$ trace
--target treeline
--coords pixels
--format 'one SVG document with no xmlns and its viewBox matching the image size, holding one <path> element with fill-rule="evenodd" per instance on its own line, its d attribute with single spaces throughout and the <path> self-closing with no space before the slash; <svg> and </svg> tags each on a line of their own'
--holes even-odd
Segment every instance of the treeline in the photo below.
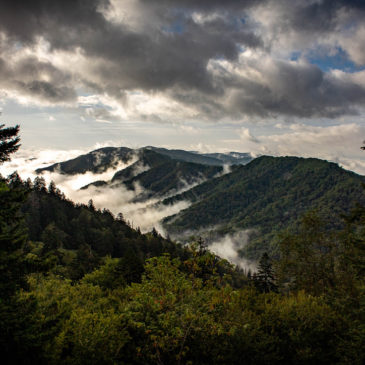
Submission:
<svg viewBox="0 0 365 365">
<path fill-rule="evenodd" d="M 249 242 L 242 250 L 245 257 L 258 260 L 266 250 L 273 255 L 278 254 L 278 246 L 275 241 L 276 234 L 289 228 L 298 229 L 302 215 L 308 211 L 315 210 L 327 223 L 329 230 L 334 229 L 341 230 L 344 226 L 340 214 L 348 214 L 356 202 L 365 203 L 364 196 L 361 185 L 365 181 L 364 177 L 343 169 L 336 164 L 314 158 L 280 157 L 261 156 L 255 159 L 248 164 L 237 168 L 231 173 L 214 180 L 209 180 L 182 194 L 171 198 L 164 202 L 169 203 L 181 200 L 188 200 L 193 203 L 186 209 L 173 216 L 165 218 L 164 222 L 167 230 L 172 234 L 179 236 L 179 232 L 200 230 L 204 227 L 215 227 L 211 235 L 220 236 L 237 231 L 250 230 Z"/>
</svg>

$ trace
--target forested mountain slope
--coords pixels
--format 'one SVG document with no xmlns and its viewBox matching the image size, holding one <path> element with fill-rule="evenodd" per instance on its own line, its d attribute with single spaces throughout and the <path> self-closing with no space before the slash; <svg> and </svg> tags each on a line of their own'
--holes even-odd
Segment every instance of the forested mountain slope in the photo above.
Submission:
<svg viewBox="0 0 365 365">
<path fill-rule="evenodd" d="M 97 181 L 82 188 L 86 189 L 92 186 L 98 186 L 118 188 L 121 185 L 132 191 L 137 186 L 143 190 L 138 199 L 147 199 L 151 197 L 158 198 L 171 194 L 176 194 L 179 190 L 188 188 L 194 184 L 198 184 L 206 180 L 214 177 L 220 174 L 223 170 L 222 166 L 216 166 L 206 165 L 182 161 L 172 159 L 166 155 L 162 155 L 148 149 L 140 151 L 137 161 L 125 168 L 115 173 L 111 181 Z"/>
<path fill-rule="evenodd" d="M 36 258 L 35 262 L 40 261 L 46 262 L 52 266 L 59 267 L 58 272 L 73 279 L 79 278 L 99 265 L 103 257 L 108 256 L 115 258 L 129 257 L 129 260 L 142 263 L 147 258 L 167 252 L 176 257 L 186 257 L 185 250 L 180 246 L 160 236 L 156 231 L 143 235 L 139 230 L 133 229 L 120 213 L 116 218 L 107 210 L 96 210 L 91 200 L 87 206 L 82 204 L 75 204 L 71 201 L 66 199 L 62 193 L 52 185 L 47 189 L 43 183 L 42 179 L 36 178 L 33 186 L 29 181 L 23 184 L 15 173 L 10 180 L 10 186 L 14 189 L 25 191 L 26 199 L 21 207 L 21 212 L 24 219 L 24 230 L 29 240 L 27 245 L 28 251 L 33 254 L 29 257 Z"/>
<path fill-rule="evenodd" d="M 177 192 L 177 191 L 195 183 L 197 184 L 214 177 L 223 172 L 222 166 L 214 166 L 204 165 L 190 162 L 178 161 L 167 158 L 162 161 L 155 162 L 152 167 L 126 180 L 122 178 L 126 176 L 126 170 L 133 169 L 133 166 L 130 167 L 115 174 L 112 180 L 113 184 L 117 181 L 122 181 L 124 185 L 132 189 L 135 183 L 139 183 L 144 189 L 148 190 L 150 196 L 155 195 L 162 196 L 168 193 Z M 143 158 L 139 160 L 146 163 L 147 167 L 150 165 L 151 155 L 155 153 L 152 151 L 144 151 Z M 160 156 L 158 153 L 156 156 Z"/>
<path fill-rule="evenodd" d="M 224 176 L 208 181 L 182 194 L 165 201 L 166 204 L 179 200 L 188 200 L 194 203 L 190 207 L 171 217 L 166 218 L 164 224 L 168 231 L 172 234 L 180 234 L 185 231 L 215 226 L 215 228 L 225 233 L 244 229 L 254 229 L 255 233 L 251 236 L 251 242 L 246 249 L 246 253 L 253 257 L 259 256 L 262 251 L 267 249 L 276 232 L 296 225 L 299 219 L 306 211 L 316 209 L 323 218 L 328 220 L 332 228 L 339 225 L 339 215 L 348 211 L 358 202 L 363 201 L 362 187 L 361 183 L 365 181 L 364 177 L 343 169 L 336 164 L 312 158 L 307 159 L 295 157 L 274 157 L 262 156 Z"/>
<path fill-rule="evenodd" d="M 160 159 L 170 159 L 178 161 L 194 163 L 211 166 L 222 166 L 226 164 L 230 165 L 239 164 L 245 164 L 252 160 L 251 154 L 245 153 L 239 153 L 235 152 L 223 153 L 201 154 L 196 152 L 181 150 L 170 149 L 148 146 L 140 149 L 132 149 L 125 147 L 107 147 L 98 149 L 72 159 L 65 161 L 56 163 L 50 166 L 37 169 L 36 172 L 41 173 L 45 171 L 54 172 L 59 172 L 65 174 L 81 174 L 90 171 L 96 173 L 104 172 L 109 168 L 114 168 L 121 162 L 127 163 L 133 159 L 137 160 L 147 160 L 149 152 L 154 152 L 155 156 L 159 155 Z M 151 161 L 146 161 L 154 167 L 156 158 Z"/>
</svg>

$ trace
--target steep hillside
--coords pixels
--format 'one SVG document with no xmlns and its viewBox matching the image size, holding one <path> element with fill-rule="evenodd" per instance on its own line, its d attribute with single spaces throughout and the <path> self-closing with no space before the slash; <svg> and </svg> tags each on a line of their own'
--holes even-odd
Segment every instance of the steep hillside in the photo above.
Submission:
<svg viewBox="0 0 365 365">
<path fill-rule="evenodd" d="M 124 219 L 122 213 L 115 217 L 107 210 L 96 210 L 91 201 L 87 206 L 82 204 L 75 204 L 71 201 L 66 199 L 58 190 L 48 189 L 36 180 L 33 188 L 29 183 L 24 184 L 17 178 L 13 178 L 9 185 L 14 188 L 27 190 L 27 198 L 20 209 L 24 218 L 24 231 L 27 235 L 29 240 L 27 247 L 30 261 L 34 264 L 41 260 L 45 262 L 54 269 L 57 273 L 72 279 L 77 279 L 99 266 L 103 257 L 108 256 L 115 258 L 127 257 L 134 262 L 142 262 L 147 258 L 167 252 L 176 257 L 187 257 L 184 249 L 170 240 L 165 239 L 154 230 L 150 233 L 142 234 L 139 230 L 133 229 Z"/>
<path fill-rule="evenodd" d="M 245 248 L 244 253 L 250 257 L 257 258 L 265 250 L 269 249 L 276 233 L 297 224 L 300 217 L 309 210 L 317 209 L 321 216 L 328 220 L 331 227 L 340 226 L 338 216 L 353 207 L 356 202 L 364 201 L 363 192 L 361 183 L 365 181 L 364 177 L 342 169 L 336 164 L 321 160 L 292 157 L 272 157 L 264 156 L 256 159 L 247 165 L 239 168 L 227 175 L 206 182 L 180 195 L 165 201 L 166 204 L 179 200 L 188 200 L 194 203 L 190 207 L 171 217 L 165 218 L 164 225 L 171 235 L 180 235 L 185 231 L 200 230 L 206 227 L 213 227 L 222 233 L 227 233 L 247 229 L 253 230 L 249 244 Z"/>
</svg>

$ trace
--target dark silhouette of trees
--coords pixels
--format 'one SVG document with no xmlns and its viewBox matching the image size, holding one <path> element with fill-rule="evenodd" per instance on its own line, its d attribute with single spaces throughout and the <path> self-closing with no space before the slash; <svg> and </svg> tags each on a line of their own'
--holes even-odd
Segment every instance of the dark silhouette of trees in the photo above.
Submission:
<svg viewBox="0 0 365 365">
<path fill-rule="evenodd" d="M 253 276 L 254 285 L 260 292 L 265 293 L 272 292 L 276 292 L 278 288 L 275 282 L 275 276 L 271 261 L 269 256 L 266 251 L 261 257 L 258 267 L 258 271 Z"/>
<path fill-rule="evenodd" d="M 27 237 L 23 225 L 23 220 L 20 212 L 20 208 L 26 197 L 27 193 L 19 176 L 15 171 L 7 180 L 0 180 L 0 349 L 3 361 L 12 361 L 6 363 L 40 363 L 37 348 L 39 344 L 35 328 L 34 314 L 35 304 L 34 299 L 22 300 L 18 294 L 20 288 L 26 288 L 27 265 L 24 258 L 23 249 Z M 18 136 L 19 126 L 4 128 L 4 125 L 0 125 L 0 164 L 10 160 L 10 155 L 18 149 L 20 140 Z"/>
<path fill-rule="evenodd" d="M 19 141 L 20 143 L 20 137 L 18 136 L 19 128 L 19 124 L 14 127 L 10 127 L 4 128 L 4 124 L 0 124 L 0 163 L 11 160 L 10 159 L 10 155 L 18 150 L 20 146 Z"/>
</svg>

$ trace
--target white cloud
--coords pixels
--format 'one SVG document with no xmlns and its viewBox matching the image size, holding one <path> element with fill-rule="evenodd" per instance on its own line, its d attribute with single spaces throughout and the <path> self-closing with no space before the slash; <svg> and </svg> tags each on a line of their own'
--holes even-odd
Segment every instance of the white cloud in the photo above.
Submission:
<svg viewBox="0 0 365 365">
<path fill-rule="evenodd" d="M 244 230 L 232 234 L 228 234 L 221 238 L 220 238 L 209 245 L 209 250 L 213 252 L 217 255 L 228 260 L 229 261 L 246 270 L 251 270 L 249 271 L 254 272 L 257 270 L 257 266 L 255 262 L 251 261 L 240 256 L 239 251 L 244 248 L 248 241 L 249 230 Z"/>
<path fill-rule="evenodd" d="M 307 124 L 284 124 L 280 123 L 276 126 L 281 133 L 279 134 L 272 133 L 267 135 L 262 135 L 258 137 L 260 143 L 250 143 L 251 152 L 278 156 L 293 155 L 291 156 L 315 157 L 336 162 L 343 166 L 361 174 L 365 174 L 365 158 L 364 153 L 360 148 L 365 135 L 365 126 L 355 123 L 342 124 L 329 126 L 315 126 Z M 248 139 L 245 133 L 241 134 L 242 142 L 245 143 Z"/>
<path fill-rule="evenodd" d="M 243 140 L 247 140 L 251 142 L 257 143 L 261 143 L 260 142 L 255 136 L 253 136 L 248 128 L 246 128 L 242 127 L 239 133 L 241 139 Z"/>
</svg>

